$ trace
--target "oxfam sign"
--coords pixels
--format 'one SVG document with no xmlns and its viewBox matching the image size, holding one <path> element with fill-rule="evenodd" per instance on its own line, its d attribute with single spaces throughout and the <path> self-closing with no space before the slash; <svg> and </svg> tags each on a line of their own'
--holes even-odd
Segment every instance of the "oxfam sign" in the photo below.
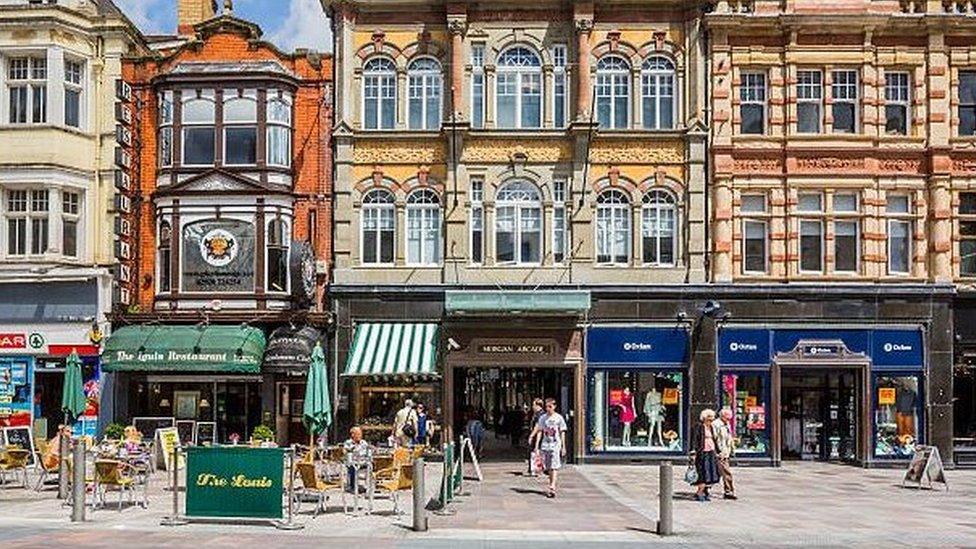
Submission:
<svg viewBox="0 0 976 549">
<path fill-rule="evenodd" d="M 222 447 L 192 447 L 188 449 L 186 512 L 189 517 L 240 518 L 278 519 L 282 517 L 283 466 L 284 449 L 275 448 Z"/>
</svg>

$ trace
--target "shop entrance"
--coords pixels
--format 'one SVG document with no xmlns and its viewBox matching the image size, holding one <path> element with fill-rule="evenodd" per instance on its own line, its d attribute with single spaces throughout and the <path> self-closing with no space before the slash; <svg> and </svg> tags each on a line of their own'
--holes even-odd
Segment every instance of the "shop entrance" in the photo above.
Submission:
<svg viewBox="0 0 976 549">
<path fill-rule="evenodd" d="M 781 381 L 780 439 L 782 459 L 831 461 L 836 462 L 855 462 L 858 458 L 858 436 L 860 412 L 860 372 L 854 368 L 843 368 L 815 370 L 790 368 L 783 370 Z"/>
<path fill-rule="evenodd" d="M 531 405 L 534 398 L 555 398 L 560 412 L 566 420 L 569 429 L 566 436 L 568 460 L 574 455 L 575 380 L 573 368 L 499 367 L 459 367 L 454 370 L 454 403 L 455 433 L 464 433 L 466 424 L 473 419 L 481 420 L 485 428 L 482 446 L 482 458 L 498 460 L 523 460 L 527 458 L 527 438 L 532 428 L 532 416 Z"/>
</svg>

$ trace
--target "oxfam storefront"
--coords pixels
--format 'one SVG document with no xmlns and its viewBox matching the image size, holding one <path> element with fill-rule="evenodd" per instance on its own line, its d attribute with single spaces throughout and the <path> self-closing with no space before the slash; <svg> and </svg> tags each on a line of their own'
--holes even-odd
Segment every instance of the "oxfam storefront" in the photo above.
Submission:
<svg viewBox="0 0 976 549">
<path fill-rule="evenodd" d="M 264 333 L 258 328 L 238 325 L 178 326 L 145 325 L 121 327 L 107 340 L 102 354 L 103 370 L 119 376 L 112 395 L 115 400 L 114 421 L 130 425 L 135 418 L 170 418 L 180 430 L 184 443 L 193 442 L 198 423 L 213 424 L 215 442 L 226 443 L 234 434 L 245 441 L 255 426 L 261 423 L 261 363 L 266 343 Z M 153 433 L 142 433 L 148 438 Z"/>
</svg>

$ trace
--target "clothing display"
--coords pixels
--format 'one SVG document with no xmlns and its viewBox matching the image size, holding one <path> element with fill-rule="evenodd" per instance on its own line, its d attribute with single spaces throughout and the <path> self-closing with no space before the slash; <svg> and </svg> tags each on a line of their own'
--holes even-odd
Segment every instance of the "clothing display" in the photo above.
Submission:
<svg viewBox="0 0 976 549">
<path fill-rule="evenodd" d="M 800 418 L 784 418 L 782 430 L 783 442 L 785 448 L 798 455 L 802 455 L 803 451 L 803 444 L 802 423 Z"/>
<path fill-rule="evenodd" d="M 662 395 L 655 387 L 646 394 L 643 410 L 648 421 L 649 429 L 647 445 L 649 446 L 653 445 L 656 436 L 658 446 L 665 446 L 662 432 L 664 417 L 665 419 L 665 408 L 662 402 Z"/>
<path fill-rule="evenodd" d="M 619 405 L 621 409 L 620 419 L 623 424 L 622 443 L 625 446 L 630 446 L 631 426 L 636 418 L 635 403 L 634 396 L 627 387 L 623 390 L 623 398 Z"/>
</svg>

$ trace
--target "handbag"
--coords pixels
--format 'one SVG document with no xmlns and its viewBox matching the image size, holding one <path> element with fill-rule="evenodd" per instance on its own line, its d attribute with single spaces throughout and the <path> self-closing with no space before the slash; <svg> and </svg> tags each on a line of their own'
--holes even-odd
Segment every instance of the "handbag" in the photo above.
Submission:
<svg viewBox="0 0 976 549">
<path fill-rule="evenodd" d="M 539 450 L 533 450 L 530 455 L 530 474 L 539 474 L 543 472 L 544 465 L 542 455 Z"/>
<path fill-rule="evenodd" d="M 694 464 L 689 464 L 686 470 L 684 475 L 684 479 L 687 483 L 691 485 L 695 485 L 698 481 L 698 474 Z"/>
</svg>

